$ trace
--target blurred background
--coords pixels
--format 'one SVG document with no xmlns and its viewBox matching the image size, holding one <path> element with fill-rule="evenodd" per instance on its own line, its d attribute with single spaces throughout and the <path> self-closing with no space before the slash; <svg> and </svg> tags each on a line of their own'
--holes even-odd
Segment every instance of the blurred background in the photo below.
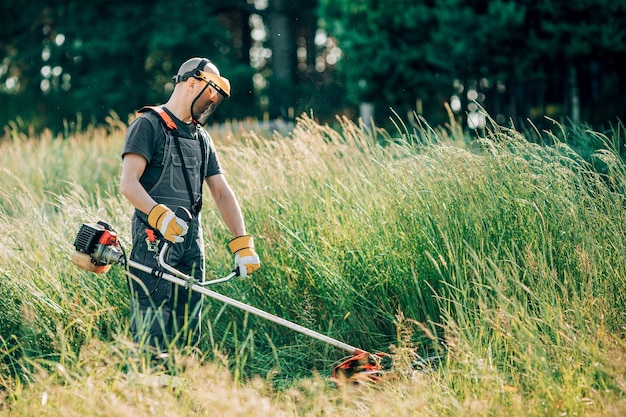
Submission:
<svg viewBox="0 0 626 417">
<path fill-rule="evenodd" d="M 626 107 L 626 0 L 296 0 L 204 0 L 133 2 L 114 0 L 85 0 L 29 1 L 4 0 L 0 6 L 0 124 L 31 133 L 47 128 L 60 133 L 103 122 L 114 113 L 124 121 L 140 106 L 165 102 L 173 88 L 171 77 L 183 61 L 195 55 L 212 59 L 233 85 L 233 95 L 218 111 L 216 121 L 252 118 L 266 121 L 276 119 L 291 120 L 305 112 L 321 122 L 333 123 L 337 114 L 385 125 L 394 111 L 407 123 L 418 123 L 421 115 L 432 125 L 448 122 L 448 109 L 469 128 L 485 125 L 481 107 L 500 124 L 520 123 L 530 119 L 540 127 L 546 115 L 560 121 L 584 122 L 599 127 L 624 119 Z"/>
</svg>

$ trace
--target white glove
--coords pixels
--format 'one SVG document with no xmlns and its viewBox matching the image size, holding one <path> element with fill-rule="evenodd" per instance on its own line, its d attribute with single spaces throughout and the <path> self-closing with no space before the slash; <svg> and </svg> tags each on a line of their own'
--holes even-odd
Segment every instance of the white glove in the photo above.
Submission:
<svg viewBox="0 0 626 417">
<path fill-rule="evenodd" d="M 248 235 L 243 235 L 231 240 L 228 245 L 235 257 L 235 270 L 240 278 L 244 278 L 255 271 L 260 268 L 260 260 L 254 249 L 253 237 Z"/>
<path fill-rule="evenodd" d="M 186 222 L 178 217 L 166 206 L 162 204 L 158 204 L 152 208 L 148 216 L 148 222 L 150 226 L 157 229 L 163 236 L 167 240 L 174 243 L 180 243 L 184 241 L 184 237 L 188 231 L 188 226 Z"/>
</svg>

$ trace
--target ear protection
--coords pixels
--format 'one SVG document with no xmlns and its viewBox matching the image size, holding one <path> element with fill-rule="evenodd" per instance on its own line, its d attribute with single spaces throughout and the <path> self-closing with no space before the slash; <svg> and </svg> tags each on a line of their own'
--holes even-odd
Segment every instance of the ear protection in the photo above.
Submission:
<svg viewBox="0 0 626 417">
<path fill-rule="evenodd" d="M 182 81 L 185 81 L 191 77 L 202 79 L 202 73 L 204 69 L 207 64 L 211 63 L 211 61 L 203 57 L 196 68 L 181 75 L 175 75 L 171 78 L 175 84 Z"/>
</svg>

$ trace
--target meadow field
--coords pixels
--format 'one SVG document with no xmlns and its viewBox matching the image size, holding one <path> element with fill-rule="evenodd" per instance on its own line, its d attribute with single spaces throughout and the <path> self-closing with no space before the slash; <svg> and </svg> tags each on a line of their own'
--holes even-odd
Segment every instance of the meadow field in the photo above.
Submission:
<svg viewBox="0 0 626 417">
<path fill-rule="evenodd" d="M 48 133 L 25 135 L 9 126 L 0 141 L 0 416 L 617 416 L 626 415 L 626 210 L 626 166 L 620 156 L 624 125 L 603 132 L 553 123 L 551 131 L 492 126 L 480 132 L 466 131 L 453 122 L 444 127 L 398 125 L 394 131 L 369 128 L 341 119 L 331 128 L 303 115 L 292 129 L 276 131 L 250 123 L 228 124 L 211 130 L 229 181 L 237 194 L 263 266 L 249 279 L 217 284 L 210 289 L 363 349 L 392 353 L 394 373 L 378 384 L 334 384 L 329 373 L 347 355 L 343 351 L 207 298 L 203 312 L 204 333 L 196 356 L 173 353 L 171 361 L 182 383 L 163 387 L 149 387 L 128 377 L 134 367 L 129 329 L 127 277 L 119 265 L 103 276 L 82 271 L 69 262 L 79 225 L 102 220 L 112 225 L 129 251 L 131 206 L 117 191 L 126 122 L 111 116 L 108 126 L 54 136 Z M 225 276 L 233 266 L 226 244 L 230 237 L 207 192 L 203 212 L 208 278 Z M 433 356 L 439 359 L 426 369 L 415 369 L 414 362 Z"/>
</svg>

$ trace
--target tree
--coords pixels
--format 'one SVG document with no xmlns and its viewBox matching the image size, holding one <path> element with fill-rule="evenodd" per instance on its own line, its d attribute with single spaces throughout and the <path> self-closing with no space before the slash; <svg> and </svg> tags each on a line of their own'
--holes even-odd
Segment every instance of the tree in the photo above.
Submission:
<svg viewBox="0 0 626 417">
<path fill-rule="evenodd" d="M 272 53 L 267 66 L 261 71 L 268 82 L 268 88 L 263 92 L 267 95 L 268 103 L 265 108 L 268 118 L 292 118 L 297 111 L 303 111 L 302 102 L 312 103 L 305 97 L 312 92 L 303 89 L 303 81 L 307 82 L 310 69 L 314 67 L 315 57 L 313 48 L 315 32 L 317 25 L 317 17 L 315 13 L 318 0 L 301 0 L 297 2 L 291 2 L 284 0 L 270 0 L 267 8 L 259 12 L 266 24 L 267 32 L 267 44 Z"/>
<path fill-rule="evenodd" d="M 344 56 L 340 68 L 351 103 L 373 102 L 380 108 L 415 109 L 415 100 L 431 106 L 430 113 L 424 105 L 426 118 L 435 124 L 443 121 L 436 110 L 453 95 L 464 105 L 456 107 L 460 115 L 476 107 L 475 100 L 502 123 L 508 119 L 521 120 L 534 116 L 541 118 L 545 114 L 558 118 L 570 117 L 574 121 L 602 122 L 618 116 L 623 118 L 626 106 L 622 92 L 626 77 L 621 69 L 626 62 L 626 2 L 581 0 L 566 2 L 519 0 L 437 0 L 384 2 L 379 0 L 322 0 L 320 12 L 330 32 L 337 37 Z"/>
<path fill-rule="evenodd" d="M 348 98 L 354 105 L 363 102 L 372 103 L 379 109 L 382 117 L 391 108 L 401 113 L 419 110 L 420 101 L 432 106 L 432 113 L 436 113 L 441 103 L 449 97 L 445 90 L 452 90 L 447 74 L 448 69 L 428 57 L 429 51 L 428 47 L 436 22 L 432 7 L 428 2 L 417 2 L 410 0 L 399 0 L 392 2 L 373 0 L 322 0 L 320 7 L 320 17 L 324 20 L 327 30 L 339 40 L 339 45 L 343 52 L 343 57 L 339 64 L 339 69 L 344 80 Z"/>
<path fill-rule="evenodd" d="M 15 115 L 12 119 L 28 120 L 34 115 L 45 109 L 39 102 L 38 97 L 41 65 L 38 65 L 41 59 L 42 49 L 42 41 L 48 36 L 43 30 L 43 16 L 37 12 L 44 9 L 48 2 L 40 0 L 35 0 L 29 4 L 29 9 L 38 11 L 34 13 L 23 13 L 23 3 L 13 0 L 7 0 L 0 3 L 0 15 L 2 19 L 0 26 L 0 95 L 2 96 L 3 110 L 0 114 L 0 120 L 4 123 L 8 122 L 7 115 Z"/>
<path fill-rule="evenodd" d="M 607 0 L 577 0 L 561 3 L 548 0 L 534 2 L 528 1 L 529 17 L 527 21 L 527 31 L 530 48 L 535 51 L 536 62 L 541 63 L 551 83 L 560 84 L 560 94 L 551 100 L 562 102 L 564 110 L 561 112 L 575 122 L 583 120 L 599 122 L 626 115 L 626 101 L 621 93 L 626 85 L 626 79 L 623 69 L 626 64 L 626 2 Z"/>
<path fill-rule="evenodd" d="M 518 111 L 518 96 L 523 90 L 520 86 L 541 78 L 541 72 L 533 71 L 531 54 L 524 30 L 526 8 L 517 2 L 500 0 L 484 1 L 436 0 L 433 6 L 433 13 L 437 23 L 430 42 L 427 46 L 428 56 L 436 66 L 447 69 L 447 81 L 456 87 L 454 93 L 462 105 L 457 110 L 463 115 L 467 110 L 471 113 L 478 111 L 477 102 L 495 116 L 504 113 L 511 117 L 516 118 Z M 504 93 L 508 90 L 509 103 L 504 104 Z"/>
<path fill-rule="evenodd" d="M 231 7 L 225 8 L 220 1 L 192 0 L 179 4 L 158 0 L 143 8 L 129 2 L 96 0 L 89 2 L 67 0 L 55 2 L 54 8 L 44 2 L 36 3 L 32 14 L 22 14 L 3 28 L 2 46 L 3 62 L 20 84 L 13 92 L 3 91 L 16 115 L 19 110 L 25 119 L 57 130 L 62 128 L 63 120 L 76 121 L 79 113 L 86 122 L 102 122 L 112 109 L 123 117 L 143 105 L 165 101 L 172 87 L 168 84 L 180 63 L 192 56 L 205 56 L 214 60 L 233 85 L 233 96 L 216 115 L 221 118 L 250 115 L 253 90 L 251 86 L 252 71 L 241 49 L 247 43 L 241 40 L 239 49 L 233 46 L 232 34 L 224 24 L 223 15 L 228 14 L 231 19 L 234 10 L 240 10 L 240 19 L 247 19 L 250 7 L 245 0 L 230 3 Z M 3 4 L 3 12 L 10 13 L 23 7 L 15 4 Z M 29 109 L 24 104 L 25 98 L 35 105 Z"/>
</svg>

